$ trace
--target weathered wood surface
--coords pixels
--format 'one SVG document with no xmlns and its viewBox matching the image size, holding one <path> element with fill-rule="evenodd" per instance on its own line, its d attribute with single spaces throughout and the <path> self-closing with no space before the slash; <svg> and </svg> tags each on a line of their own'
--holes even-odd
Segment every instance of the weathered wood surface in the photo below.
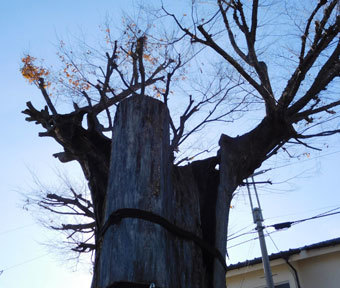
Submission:
<svg viewBox="0 0 340 288">
<path fill-rule="evenodd" d="M 226 255 L 227 251 L 226 250 L 228 230 L 229 213 L 232 196 L 233 191 L 237 188 L 237 181 L 233 163 L 240 162 L 237 158 L 239 154 L 236 154 L 234 150 L 235 146 L 231 145 L 223 139 L 222 135 L 220 142 L 220 152 L 219 175 L 220 173 L 219 183 L 215 213 L 216 217 L 216 230 L 215 247 L 221 251 L 222 255 Z M 221 288 L 226 286 L 225 272 L 222 268 L 219 262 L 215 258 L 214 265 L 213 287 Z"/>
<path fill-rule="evenodd" d="M 169 115 L 166 106 L 161 102 L 149 97 L 134 96 L 120 103 L 115 117 L 112 143 L 111 162 L 104 218 L 108 218 L 112 212 L 122 208 L 136 208 L 146 210 L 160 215 L 184 229 L 201 235 L 201 229 L 199 199 L 199 193 L 193 176 L 191 167 L 173 168 L 169 160 L 170 155 L 169 146 Z M 111 226 L 104 235 L 98 250 L 99 255 L 95 273 L 95 287 L 104 288 L 117 281 L 127 281 L 145 283 L 154 283 L 158 286 L 166 288 L 175 287 L 206 287 L 206 273 L 203 267 L 202 252 L 200 247 L 190 241 L 183 240 L 171 234 L 159 225 L 139 219 L 128 219 L 122 219 L 118 225 Z"/>
</svg>

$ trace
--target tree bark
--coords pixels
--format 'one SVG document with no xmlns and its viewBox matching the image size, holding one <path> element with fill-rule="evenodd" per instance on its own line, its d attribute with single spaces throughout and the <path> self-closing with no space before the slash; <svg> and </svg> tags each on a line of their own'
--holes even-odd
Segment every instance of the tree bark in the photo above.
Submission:
<svg viewBox="0 0 340 288">
<path fill-rule="evenodd" d="M 24 113 L 30 116 L 27 120 L 39 122 L 48 130 L 51 121 L 55 124 L 46 135 L 54 137 L 64 148 L 65 152 L 57 155 L 66 161 L 74 159 L 79 161 L 90 186 L 96 222 L 96 258 L 92 288 L 116 287 L 112 283 L 132 282 L 149 284 L 154 283 L 161 287 L 208 287 L 225 288 L 225 263 L 227 228 L 230 203 L 235 189 L 270 155 L 283 143 L 295 135 L 294 129 L 284 117 L 275 114 L 264 118 L 258 126 L 251 131 L 241 136 L 233 138 L 222 134 L 219 144 L 221 148 L 218 156 L 193 162 L 185 167 L 173 167 L 169 136 L 169 114 L 165 104 L 150 97 L 134 96 L 119 103 L 115 119 L 112 142 L 90 127 L 86 130 L 80 126 L 83 115 L 73 113 L 64 115 L 50 116 L 46 110 L 38 111 L 29 103 Z M 106 225 L 112 214 L 126 208 L 140 209 L 131 217 L 121 219 L 113 225 Z M 178 228 L 172 231 L 150 219 L 140 217 L 145 211 Z M 219 172 L 215 168 L 217 163 L 220 167 Z M 179 234 L 178 229 L 186 233 Z"/>
<path fill-rule="evenodd" d="M 115 118 L 113 132 L 110 173 L 104 208 L 104 222 L 109 220 L 111 214 L 120 209 L 133 208 L 149 212 L 160 216 L 181 229 L 202 237 L 200 190 L 197 185 L 198 173 L 206 165 L 196 168 L 191 165 L 184 167 L 174 167 L 170 161 L 171 157 L 169 134 L 169 114 L 165 105 L 161 102 L 150 97 L 134 96 L 120 103 Z M 129 216 L 110 226 L 99 235 L 94 278 L 92 286 L 97 288 L 118 287 L 124 283 L 130 283 L 132 288 L 134 282 L 146 285 L 153 283 L 158 287 L 212 287 L 208 284 L 211 277 L 201 247 L 192 241 L 182 238 L 154 222 Z"/>
<path fill-rule="evenodd" d="M 169 136 L 169 114 L 165 104 L 148 96 L 134 96 L 119 103 L 114 123 L 108 187 L 104 204 L 104 225 L 98 232 L 97 250 L 93 287 L 97 288 L 120 287 L 133 287 L 134 283 L 145 285 L 139 287 L 147 287 L 153 282 L 158 287 L 204 287 L 225 288 L 225 262 L 227 232 L 230 202 L 234 191 L 266 158 L 268 154 L 282 141 L 287 141 L 293 132 L 291 126 L 279 118 L 267 117 L 252 131 L 236 138 L 222 135 L 219 143 L 221 148 L 218 156 L 194 162 L 184 167 L 173 167 Z M 174 231 L 157 222 L 155 218 L 160 219 L 190 235 L 184 237 L 178 231 Z M 123 216 L 118 213 L 127 208 L 134 209 L 132 214 Z M 220 166 L 219 171 L 215 170 L 216 163 Z M 193 241 L 198 238 L 203 241 Z M 147 218 L 144 213 L 149 213 Z"/>
</svg>

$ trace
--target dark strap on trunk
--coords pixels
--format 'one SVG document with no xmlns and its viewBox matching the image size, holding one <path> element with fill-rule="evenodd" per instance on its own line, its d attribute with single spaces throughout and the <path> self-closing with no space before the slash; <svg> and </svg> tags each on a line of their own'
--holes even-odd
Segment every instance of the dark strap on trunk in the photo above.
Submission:
<svg viewBox="0 0 340 288">
<path fill-rule="evenodd" d="M 202 239 L 193 233 L 182 229 L 161 216 L 148 211 L 143 210 L 134 208 L 122 208 L 124 209 L 119 209 L 112 213 L 104 225 L 100 233 L 100 238 L 102 237 L 111 225 L 117 224 L 124 218 L 135 218 L 144 220 L 155 223 L 161 226 L 167 230 L 174 235 L 187 240 L 193 241 L 197 245 L 203 250 L 207 252 L 212 256 L 218 259 L 225 271 L 227 271 L 227 267 L 223 256 L 219 250 L 211 246 Z M 119 287 L 124 287 L 122 286 L 116 286 Z"/>
<path fill-rule="evenodd" d="M 107 288 L 151 288 L 149 287 L 156 288 L 162 288 L 153 284 L 147 284 L 134 282 L 122 281 L 118 281 L 120 282 L 115 282 L 106 287 Z"/>
</svg>

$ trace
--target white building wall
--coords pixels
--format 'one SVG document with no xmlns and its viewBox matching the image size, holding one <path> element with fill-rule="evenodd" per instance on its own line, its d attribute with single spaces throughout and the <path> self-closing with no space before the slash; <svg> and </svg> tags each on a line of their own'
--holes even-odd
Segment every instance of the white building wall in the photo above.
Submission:
<svg viewBox="0 0 340 288">
<path fill-rule="evenodd" d="M 340 288 L 340 252 L 330 254 L 322 255 L 301 260 L 297 261 L 296 265 L 298 272 L 302 288 Z"/>
<path fill-rule="evenodd" d="M 248 272 L 245 267 L 241 269 L 246 272 L 244 274 L 234 275 L 229 277 L 227 271 L 227 288 L 262 288 L 266 286 L 266 281 L 264 275 L 263 269 L 262 268 L 262 264 L 257 264 L 258 269 L 254 270 L 249 267 Z M 288 265 L 286 264 L 281 264 L 279 265 L 271 266 L 272 270 L 274 284 L 280 284 L 284 283 L 289 282 L 291 288 L 297 288 L 295 285 L 295 281 L 293 276 Z"/>
<path fill-rule="evenodd" d="M 295 254 L 290 257 L 289 262 L 297 271 L 301 287 L 302 288 L 340 288 L 340 245 L 328 247 L 319 249 L 307 250 L 302 250 L 299 254 Z M 227 288 L 263 288 L 266 286 L 262 263 L 228 271 L 226 276 Z M 283 259 L 279 259 L 271 261 L 271 265 L 274 283 L 279 284 L 289 282 L 291 288 L 298 288 L 297 284 L 295 280 L 295 275 L 293 271 Z"/>
</svg>

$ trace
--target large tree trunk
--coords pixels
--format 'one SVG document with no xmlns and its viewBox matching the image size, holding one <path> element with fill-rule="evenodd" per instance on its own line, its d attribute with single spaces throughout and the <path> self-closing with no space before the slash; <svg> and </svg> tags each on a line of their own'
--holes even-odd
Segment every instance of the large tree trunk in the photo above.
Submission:
<svg viewBox="0 0 340 288">
<path fill-rule="evenodd" d="M 116 114 L 112 142 L 97 132 L 89 124 L 88 131 L 81 126 L 82 115 L 74 113 L 53 117 L 47 113 L 47 109 L 38 112 L 30 103 L 24 113 L 30 116 L 27 120 L 40 122 L 47 130 L 52 119 L 56 126 L 41 136 L 53 136 L 64 148 L 66 152 L 55 155 L 62 161 L 78 160 L 89 182 L 92 194 L 97 227 L 95 268 L 92 288 L 129 287 L 116 285 L 118 283 L 145 283 L 141 287 L 153 283 L 160 287 L 203 287 L 225 288 L 225 256 L 229 207 L 233 192 L 263 161 L 294 134 L 294 129 L 281 118 L 275 115 L 266 117 L 255 129 L 239 137 L 233 138 L 222 134 L 220 142 L 220 152 L 218 156 L 194 162 L 184 167 L 176 167 L 171 164 L 172 157 L 169 145 L 169 115 L 166 106 L 161 102 L 149 97 L 135 96 L 120 103 Z M 219 172 L 214 168 L 218 162 L 220 167 Z M 123 208 L 125 215 L 117 214 Z M 110 160 L 110 141 L 112 147 Z M 135 209 L 127 212 L 126 208 Z"/>
<path fill-rule="evenodd" d="M 214 247 L 216 226 L 210 224 L 215 222 L 215 211 L 217 195 L 218 175 L 214 168 L 216 164 L 212 158 L 184 167 L 174 167 L 170 161 L 171 155 L 169 144 L 169 115 L 166 106 L 161 102 L 149 97 L 135 96 L 121 102 L 118 108 L 114 123 L 109 181 L 105 203 L 104 220 L 106 224 L 99 235 L 93 287 L 136 287 L 132 283 L 144 284 L 147 288 L 152 282 L 158 287 L 212 287 L 214 257 L 209 249 L 205 249 L 196 238 L 201 238 L 203 233 L 203 242 Z M 221 262 L 216 261 L 215 266 L 219 266 L 220 276 L 218 288 L 225 287 L 224 272 Z M 117 220 L 112 221 L 112 213 L 119 211 L 127 212 L 126 208 L 135 208 Z M 174 225 L 176 229 L 155 223 L 155 218 Z M 148 217 L 143 217 L 145 210 Z M 201 217 L 205 217 L 205 221 L 201 221 Z M 217 217 L 224 216 L 221 212 Z M 183 235 L 183 230 L 189 233 Z M 217 247 L 223 247 L 220 242 Z"/>
<path fill-rule="evenodd" d="M 123 287 L 133 287 L 133 283 L 140 283 L 146 287 L 154 282 L 157 287 L 204 287 L 225 288 L 225 262 L 227 229 L 230 204 L 234 190 L 266 159 L 268 153 L 291 136 L 291 127 L 279 119 L 266 117 L 256 128 L 242 136 L 234 138 L 221 135 L 219 156 L 197 161 L 183 167 L 174 167 L 171 162 L 172 157 L 169 144 L 169 115 L 166 106 L 161 102 L 149 97 L 135 96 L 122 102 L 118 107 L 114 123 L 109 180 L 103 212 L 104 224 L 98 232 L 97 251 L 93 284 L 92 288 Z M 214 168 L 219 163 L 219 172 Z"/>
<path fill-rule="evenodd" d="M 171 164 L 172 157 L 169 145 L 169 115 L 166 106 L 161 102 L 149 97 L 135 96 L 121 102 L 116 113 L 112 142 L 89 125 L 87 130 L 81 126 L 83 113 L 75 113 L 53 116 L 49 115 L 46 109 L 38 112 L 30 102 L 24 113 L 29 115 L 28 121 L 36 121 L 49 131 L 40 135 L 54 137 L 64 148 L 65 152 L 54 155 L 63 162 L 78 160 L 90 185 L 97 226 L 95 267 L 92 288 L 125 287 L 133 287 L 132 283 L 143 283 L 142 288 L 153 282 L 159 287 L 203 287 L 225 288 L 225 264 L 226 242 L 229 207 L 233 192 L 254 170 L 282 144 L 295 135 L 293 127 L 279 115 L 266 116 L 254 130 L 239 137 L 222 136 L 219 144 L 221 148 L 218 156 L 194 162 L 184 167 L 176 167 Z M 220 167 L 219 172 L 215 168 L 217 163 Z M 49 125 L 54 122 L 53 130 Z"/>
</svg>

